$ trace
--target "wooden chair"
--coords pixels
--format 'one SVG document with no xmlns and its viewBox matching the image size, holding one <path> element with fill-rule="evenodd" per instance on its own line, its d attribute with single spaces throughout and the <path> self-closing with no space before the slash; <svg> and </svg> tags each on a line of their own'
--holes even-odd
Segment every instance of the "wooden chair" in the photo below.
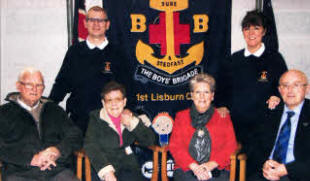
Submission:
<svg viewBox="0 0 310 181">
<path fill-rule="evenodd" d="M 85 173 L 84 171 L 85 177 L 85 181 L 91 181 L 91 166 L 88 156 L 86 155 L 84 150 L 80 150 L 80 151 L 75 152 L 76 158 L 77 156 L 77 161 L 76 174 L 79 180 L 82 180 L 82 175 L 83 167 L 82 163 L 84 159 L 84 167 Z"/>
<path fill-rule="evenodd" d="M 239 154 L 239 153 L 241 149 L 241 145 L 239 143 L 236 151 L 231 155 L 230 160 L 231 158 L 230 175 L 230 181 L 236 181 L 237 165 L 238 161 L 240 162 L 239 165 L 239 181 L 246 181 L 246 160 L 247 158 L 245 154 Z M 167 158 L 168 146 L 163 146 L 165 147 L 158 147 L 157 150 L 162 153 L 161 166 L 161 180 L 164 181 L 168 181 L 167 172 Z M 157 154 L 156 157 L 154 155 L 154 169 L 157 168 L 158 167 L 158 163 L 156 163 L 156 167 L 155 168 L 155 163 L 157 159 L 158 161 L 158 153 L 155 154 Z M 151 181 L 156 181 L 157 179 L 157 177 L 156 176 L 156 180 L 153 180 L 153 176 Z"/>
<path fill-rule="evenodd" d="M 80 150 L 80 151 L 75 152 L 76 158 L 77 156 L 77 161 L 76 174 L 78 179 L 81 180 L 82 180 L 83 162 L 84 159 L 84 167 L 85 173 L 84 171 L 85 177 L 85 181 L 91 181 L 91 166 L 90 161 L 84 150 Z M 162 148 L 158 146 L 150 146 L 149 149 L 151 149 L 153 152 L 153 171 L 151 181 L 157 181 L 158 179 L 158 171 L 159 173 L 158 167 L 159 169 L 158 156 L 159 152 L 162 152 Z M 165 159 L 166 161 L 167 153 L 167 152 L 165 152 Z M 162 158 L 163 160 L 163 155 Z M 165 173 L 167 176 L 166 172 Z M 165 181 L 167 181 L 166 179 Z M 163 176 L 163 173 L 162 174 Z"/>
<path fill-rule="evenodd" d="M 244 154 L 239 154 L 238 157 L 238 159 L 240 163 L 239 163 L 240 165 L 239 170 L 240 168 L 239 173 L 239 181 L 246 181 L 246 161 L 247 157 L 246 154 L 242 153 Z"/>
<path fill-rule="evenodd" d="M 153 169 L 151 181 L 157 181 L 158 179 L 159 165 L 158 160 L 158 156 L 160 151 L 160 147 L 156 146 L 150 146 L 149 149 L 151 149 L 153 152 Z"/>
<path fill-rule="evenodd" d="M 230 169 L 230 181 L 236 181 L 237 166 L 238 160 L 239 162 L 239 181 L 246 181 L 246 160 L 247 158 L 245 154 L 239 154 L 239 153 L 241 149 L 241 145 L 239 143 L 237 149 L 230 157 L 231 162 Z"/>
<path fill-rule="evenodd" d="M 160 152 L 161 154 L 161 180 L 164 181 L 168 181 L 167 172 L 167 158 L 168 146 L 162 146 L 164 147 L 156 146 L 152 146 L 152 148 L 149 148 L 153 150 L 153 171 L 151 181 L 157 181 L 158 179 L 158 175 L 159 169 L 158 171 L 159 165 L 159 161 L 158 156 Z"/>
<path fill-rule="evenodd" d="M 161 180 L 164 181 L 168 181 L 167 172 L 167 160 L 168 146 L 162 146 L 164 147 L 156 146 L 152 146 L 148 147 L 153 151 L 153 171 L 151 181 L 157 181 L 158 179 L 159 167 L 159 153 L 161 153 Z M 231 158 L 230 175 L 230 181 L 236 181 L 237 166 L 238 160 L 239 162 L 239 181 L 246 181 L 246 160 L 247 158 L 245 154 L 239 154 L 240 148 L 241 150 L 241 145 L 238 145 L 238 149 L 231 155 L 230 160 Z M 84 158 L 85 180 L 86 181 L 91 181 L 91 165 L 89 159 L 86 154 L 84 150 L 80 150 L 80 151 L 74 153 L 77 157 L 77 176 L 81 181 L 82 177 L 82 173 L 83 167 L 82 162 Z"/>
</svg>

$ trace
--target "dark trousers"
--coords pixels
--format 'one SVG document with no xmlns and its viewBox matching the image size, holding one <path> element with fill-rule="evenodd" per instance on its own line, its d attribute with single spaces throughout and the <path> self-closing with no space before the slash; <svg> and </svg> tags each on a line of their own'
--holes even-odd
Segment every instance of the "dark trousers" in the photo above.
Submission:
<svg viewBox="0 0 310 181">
<path fill-rule="evenodd" d="M 76 176 L 75 176 L 71 170 L 67 169 L 64 170 L 60 172 L 56 175 L 50 178 L 46 179 L 34 179 L 22 177 L 14 175 L 9 175 L 5 177 L 3 181 L 79 181 Z"/>
<path fill-rule="evenodd" d="M 263 176 L 259 174 L 254 174 L 256 175 L 249 177 L 251 178 L 246 179 L 249 181 L 269 181 L 263 177 Z M 286 176 L 282 177 L 281 176 L 280 181 L 290 181 L 290 179 Z"/>
<path fill-rule="evenodd" d="M 139 171 L 134 170 L 120 169 L 115 174 L 116 177 L 118 181 L 144 181 L 144 179 L 142 175 Z M 95 170 L 96 169 L 92 169 L 92 181 L 100 181 L 100 179 L 97 174 Z"/>
<path fill-rule="evenodd" d="M 141 172 L 134 170 L 120 169 L 116 175 L 118 181 L 143 181 L 144 179 L 141 173 Z"/>
<path fill-rule="evenodd" d="M 174 181 L 198 181 L 198 180 L 191 170 L 186 172 L 180 169 L 176 169 L 174 172 L 174 177 L 173 175 Z M 217 177 L 213 177 L 207 181 L 229 181 L 229 171 L 226 171 L 222 170 L 221 172 L 220 170 L 220 175 Z"/>
</svg>

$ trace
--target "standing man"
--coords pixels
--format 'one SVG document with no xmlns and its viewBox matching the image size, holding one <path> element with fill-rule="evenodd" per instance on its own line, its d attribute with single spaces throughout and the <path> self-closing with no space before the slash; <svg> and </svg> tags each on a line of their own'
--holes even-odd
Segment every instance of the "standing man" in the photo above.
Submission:
<svg viewBox="0 0 310 181">
<path fill-rule="evenodd" d="M 117 50 L 109 42 L 106 36 L 106 31 L 110 28 L 110 23 L 106 11 L 102 8 L 98 6 L 91 7 L 87 14 L 84 23 L 88 31 L 88 36 L 86 41 L 76 43 L 68 49 L 61 68 L 57 76 L 49 97 L 51 99 L 57 103 L 61 102 L 67 94 L 71 94 L 66 103 L 66 110 L 72 119 L 81 130 L 85 133 L 88 123 L 89 116 L 88 115 L 91 110 L 98 109 L 102 106 L 101 101 L 100 93 L 105 84 L 111 80 L 116 80 L 123 83 L 127 83 L 120 75 L 126 74 L 124 68 L 127 68 L 126 63 Z"/>
<path fill-rule="evenodd" d="M 256 146 L 248 156 L 249 160 L 248 165 L 256 168 L 256 175 L 249 180 L 270 180 L 293 181 L 304 181 L 309 180 L 310 176 L 309 167 L 310 169 L 310 144 L 309 140 L 310 136 L 310 101 L 304 98 L 310 89 L 306 75 L 302 72 L 298 70 L 289 70 L 281 76 L 278 88 L 284 103 L 284 104 L 278 106 L 273 110 L 269 110 L 265 116 L 263 126 L 257 136 L 258 140 Z"/>
<path fill-rule="evenodd" d="M 26 68 L 19 75 L 16 85 L 18 92 L 8 94 L 6 99 L 8 102 L 0 107 L 0 159 L 4 164 L 4 180 L 9 181 L 79 181 L 68 167 L 72 161 L 72 155 L 73 151 L 80 149 L 82 145 L 82 136 L 81 132 L 72 122 L 67 116 L 66 112 L 59 106 L 45 98 L 41 97 L 44 89 L 44 82 L 43 77 L 40 71 L 33 68 Z"/>
</svg>

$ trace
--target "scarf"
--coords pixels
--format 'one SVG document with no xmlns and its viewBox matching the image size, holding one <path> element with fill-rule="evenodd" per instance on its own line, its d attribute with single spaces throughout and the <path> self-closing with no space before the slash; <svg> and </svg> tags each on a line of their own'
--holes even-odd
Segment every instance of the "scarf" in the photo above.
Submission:
<svg viewBox="0 0 310 181">
<path fill-rule="evenodd" d="M 211 118 L 214 112 L 214 107 L 211 105 L 207 111 L 203 113 L 199 113 L 196 108 L 194 104 L 193 104 L 190 109 L 190 113 L 191 121 L 192 119 L 191 125 L 196 129 L 191 139 L 189 146 L 189 152 L 192 157 L 193 158 L 200 164 L 204 163 L 208 161 L 209 161 L 211 149 L 211 139 L 209 133 L 209 132 L 206 127 L 206 125 Z"/>
<path fill-rule="evenodd" d="M 120 142 L 120 146 L 124 145 L 123 144 L 123 141 L 121 127 L 121 120 L 120 122 L 121 117 L 119 116 L 120 117 L 115 117 L 109 114 L 108 114 L 116 128 L 117 131 L 119 135 Z"/>
</svg>

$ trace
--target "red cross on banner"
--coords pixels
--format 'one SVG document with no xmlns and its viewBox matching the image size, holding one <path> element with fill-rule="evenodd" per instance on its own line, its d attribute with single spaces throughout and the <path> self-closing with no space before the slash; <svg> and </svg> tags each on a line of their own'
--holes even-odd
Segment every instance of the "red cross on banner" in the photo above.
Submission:
<svg viewBox="0 0 310 181">
<path fill-rule="evenodd" d="M 166 55 L 167 51 L 166 36 L 166 31 L 165 12 L 161 12 L 159 18 L 159 24 L 153 24 L 149 25 L 149 43 L 152 44 L 160 44 L 161 46 L 161 55 Z M 190 42 L 190 28 L 189 24 L 180 24 L 179 19 L 180 12 L 175 12 L 174 14 L 173 12 L 174 32 L 174 41 L 175 55 L 180 55 L 180 45 L 183 44 L 189 44 Z"/>
</svg>

